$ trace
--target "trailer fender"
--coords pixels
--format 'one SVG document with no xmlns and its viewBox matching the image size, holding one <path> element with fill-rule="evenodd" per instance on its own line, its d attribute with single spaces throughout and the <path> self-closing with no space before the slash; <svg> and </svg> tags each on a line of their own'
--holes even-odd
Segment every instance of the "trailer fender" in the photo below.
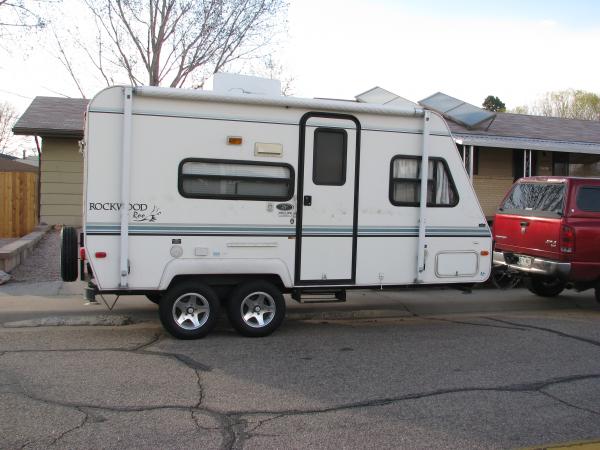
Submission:
<svg viewBox="0 0 600 450">
<path fill-rule="evenodd" d="M 249 275 L 256 274 L 270 274 L 279 276 L 285 287 L 292 287 L 292 279 L 285 263 L 279 259 L 207 259 L 203 260 L 182 258 L 170 261 L 166 266 L 163 272 L 158 290 L 166 290 L 169 286 L 174 277 L 182 275 L 216 275 L 239 274 Z"/>
</svg>

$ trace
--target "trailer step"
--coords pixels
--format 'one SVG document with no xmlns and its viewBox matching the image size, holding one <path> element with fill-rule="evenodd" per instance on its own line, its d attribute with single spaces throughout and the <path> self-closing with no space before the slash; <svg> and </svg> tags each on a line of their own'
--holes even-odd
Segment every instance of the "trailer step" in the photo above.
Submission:
<svg viewBox="0 0 600 450">
<path fill-rule="evenodd" d="M 293 299 L 300 303 L 306 304 L 346 302 L 346 290 L 304 290 L 294 289 L 291 295 Z"/>
</svg>

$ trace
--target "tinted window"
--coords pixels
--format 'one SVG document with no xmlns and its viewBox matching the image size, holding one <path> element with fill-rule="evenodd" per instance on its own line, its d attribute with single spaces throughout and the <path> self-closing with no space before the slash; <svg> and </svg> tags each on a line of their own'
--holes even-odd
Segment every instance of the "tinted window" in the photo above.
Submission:
<svg viewBox="0 0 600 450">
<path fill-rule="evenodd" d="M 314 137 L 313 166 L 313 182 L 317 185 L 335 185 L 339 186 L 345 184 L 346 176 L 346 158 L 347 134 L 345 130 L 337 129 L 318 128 L 315 132 Z"/>
<path fill-rule="evenodd" d="M 563 210 L 563 206 L 565 190 L 564 184 L 524 183 L 520 183 L 515 185 L 501 207 L 501 210 L 506 212 L 517 211 L 538 211 L 556 213 L 561 213 Z"/>
<path fill-rule="evenodd" d="M 390 200 L 394 205 L 401 206 L 419 206 L 420 198 L 420 183 L 421 160 L 418 158 L 403 156 L 397 156 L 392 159 L 390 187 Z M 444 161 L 438 158 L 429 158 L 428 177 L 427 206 L 455 206 L 458 202 L 458 197 L 455 186 Z"/>
<path fill-rule="evenodd" d="M 259 200 L 289 200 L 293 194 L 293 171 L 291 166 L 282 164 L 258 164 L 241 161 L 207 160 L 187 160 L 180 164 L 179 175 L 179 190 L 184 197 L 203 198 L 238 199 Z"/>
<path fill-rule="evenodd" d="M 581 187 L 578 192 L 576 202 L 579 209 L 583 211 L 594 212 L 600 212 L 600 187 Z"/>
</svg>

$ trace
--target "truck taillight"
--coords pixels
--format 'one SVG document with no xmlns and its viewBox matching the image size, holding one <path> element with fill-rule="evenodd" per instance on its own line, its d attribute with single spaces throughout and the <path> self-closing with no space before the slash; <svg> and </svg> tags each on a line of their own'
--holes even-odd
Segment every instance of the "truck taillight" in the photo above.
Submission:
<svg viewBox="0 0 600 450">
<path fill-rule="evenodd" d="M 83 262 L 86 258 L 86 255 L 85 248 L 83 247 L 81 247 L 79 251 L 80 253 L 80 258 Z"/>
<path fill-rule="evenodd" d="M 573 253 L 575 248 L 575 232 L 573 228 L 566 225 L 561 225 L 560 242 L 560 248 L 561 252 L 566 253 Z"/>
</svg>

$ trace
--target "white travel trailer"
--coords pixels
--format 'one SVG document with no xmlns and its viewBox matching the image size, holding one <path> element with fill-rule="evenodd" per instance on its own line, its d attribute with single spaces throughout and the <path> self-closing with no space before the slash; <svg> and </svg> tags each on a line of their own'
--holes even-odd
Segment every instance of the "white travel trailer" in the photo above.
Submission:
<svg viewBox="0 0 600 450">
<path fill-rule="evenodd" d="M 203 337 L 213 327 L 222 303 L 237 331 L 248 336 L 266 336 L 279 326 L 285 314 L 284 292 L 300 301 L 308 295 L 330 296 L 331 300 L 344 300 L 346 289 L 363 288 L 383 289 L 409 285 L 470 284 L 485 281 L 490 275 L 492 236 L 444 119 L 377 87 L 352 101 L 283 97 L 268 81 L 242 77 L 217 76 L 214 91 L 143 87 L 111 87 L 100 92 L 89 103 L 84 140 L 85 180 L 84 228 L 81 245 L 85 248 L 89 298 L 97 294 L 144 295 L 159 304 L 159 314 L 164 327 L 177 338 Z M 77 238 L 74 229 L 63 230 L 62 275 L 66 281 L 77 279 Z"/>
</svg>

